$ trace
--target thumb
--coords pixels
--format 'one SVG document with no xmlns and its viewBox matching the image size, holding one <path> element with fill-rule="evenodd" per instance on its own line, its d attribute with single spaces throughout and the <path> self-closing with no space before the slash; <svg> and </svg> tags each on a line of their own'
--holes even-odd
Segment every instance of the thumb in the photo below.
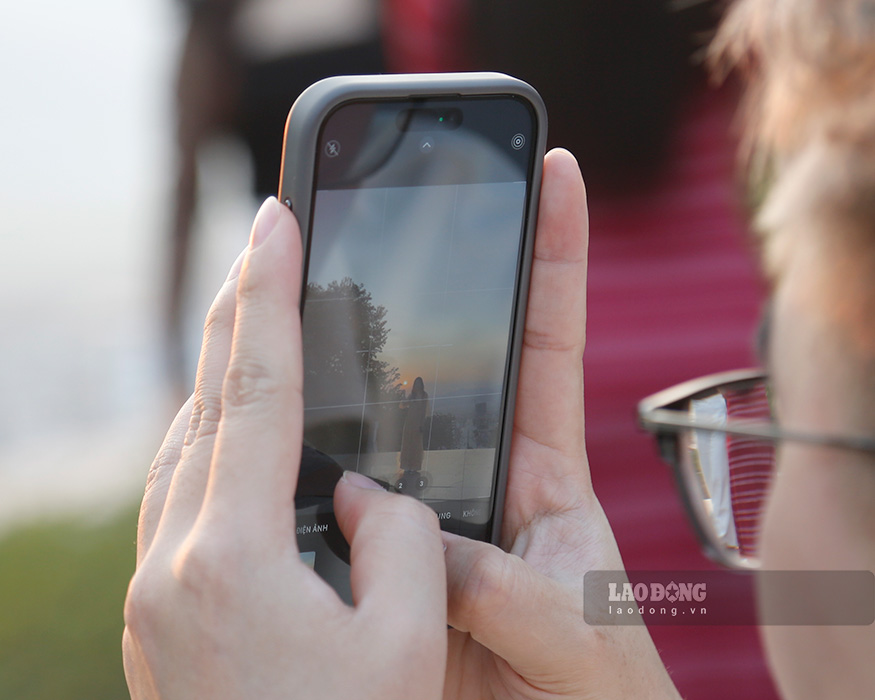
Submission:
<svg viewBox="0 0 875 700">
<path fill-rule="evenodd" d="M 350 544 L 351 584 L 353 598 L 357 608 L 373 608 L 381 616 L 401 615 L 421 628 L 431 626 L 445 638 L 446 628 L 446 581 L 443 549 L 437 517 L 431 509 L 411 497 L 388 493 L 377 484 L 361 474 L 346 471 L 335 488 L 335 511 L 339 527 Z"/>
<path fill-rule="evenodd" d="M 506 553 L 491 545 L 444 533 L 449 600 L 447 621 L 457 630 L 469 633 L 473 639 L 502 659 L 532 687 L 552 696 L 597 698 L 612 697 L 679 697 L 644 625 L 591 628 L 583 618 L 583 588 L 561 583 L 539 573 L 519 557 Z"/>
<path fill-rule="evenodd" d="M 564 654 L 581 648 L 583 630 L 582 585 L 579 594 L 537 572 L 522 559 L 492 545 L 443 532 L 447 573 L 448 603 L 448 622 L 453 628 L 470 634 L 472 638 L 506 661 L 521 675 L 539 674 L 553 667 L 562 675 L 574 666 L 573 657 L 565 659 Z"/>
</svg>

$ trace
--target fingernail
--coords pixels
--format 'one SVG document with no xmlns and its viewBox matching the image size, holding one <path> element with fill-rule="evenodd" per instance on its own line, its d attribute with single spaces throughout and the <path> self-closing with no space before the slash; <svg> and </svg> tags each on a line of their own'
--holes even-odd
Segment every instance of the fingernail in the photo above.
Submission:
<svg viewBox="0 0 875 700">
<path fill-rule="evenodd" d="M 242 268 L 242 265 L 246 255 L 247 249 L 244 249 L 235 261 L 230 270 L 226 279 L 226 282 L 236 279 L 239 275 Z"/>
<path fill-rule="evenodd" d="M 269 197 L 261 206 L 256 216 L 252 229 L 250 239 L 250 248 L 254 249 L 264 242 L 268 237 L 275 227 L 280 215 L 280 207 L 279 203 L 275 197 Z"/>
<path fill-rule="evenodd" d="M 343 471 L 342 480 L 349 484 L 358 488 L 374 490 L 385 490 L 379 484 L 362 474 L 351 471 Z"/>
</svg>

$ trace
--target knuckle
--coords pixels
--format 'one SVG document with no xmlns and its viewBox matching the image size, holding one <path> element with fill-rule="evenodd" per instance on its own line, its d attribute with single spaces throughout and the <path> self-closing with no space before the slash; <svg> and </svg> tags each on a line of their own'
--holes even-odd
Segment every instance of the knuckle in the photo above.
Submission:
<svg viewBox="0 0 875 700">
<path fill-rule="evenodd" d="M 202 438 L 215 436 L 218 431 L 221 415 L 221 397 L 207 387 L 200 385 L 197 390 L 190 421 L 184 442 L 185 447 L 189 447 Z"/>
<path fill-rule="evenodd" d="M 235 314 L 235 310 L 233 302 L 234 295 L 228 292 L 223 288 L 219 293 L 208 310 L 204 325 L 204 338 L 207 339 L 219 334 L 228 334 L 233 328 Z"/>
<path fill-rule="evenodd" d="M 222 391 L 222 402 L 227 407 L 248 407 L 268 403 L 272 403 L 282 396 L 283 384 L 267 364 L 258 358 L 251 357 L 239 358 L 233 360 L 226 373 Z"/>
<path fill-rule="evenodd" d="M 129 585 L 123 609 L 124 625 L 136 636 L 140 636 L 152 629 L 157 625 L 167 605 L 166 597 L 158 591 L 156 577 L 145 569 L 141 568 L 134 574 Z"/>
<path fill-rule="evenodd" d="M 461 584 L 455 593 L 455 611 L 473 629 L 481 626 L 496 616 L 502 614 L 511 599 L 514 586 L 514 568 L 508 555 L 493 547 L 484 547 L 473 559 Z"/>
<path fill-rule="evenodd" d="M 179 459 L 178 453 L 170 454 L 166 451 L 162 449 L 152 463 L 148 471 L 145 484 L 144 495 L 144 500 L 152 493 L 156 490 L 163 490 L 168 488 Z"/>
<path fill-rule="evenodd" d="M 181 457 L 185 442 L 184 426 L 187 413 L 190 409 L 190 400 L 182 408 L 173 422 L 147 473 L 145 488 L 146 496 L 155 489 L 166 489 L 169 485 L 171 479 Z M 187 418 L 190 420 L 190 413 Z"/>
<path fill-rule="evenodd" d="M 532 349 L 550 352 L 560 352 L 578 351 L 577 346 L 573 343 L 557 338 L 555 333 L 541 330 L 528 325 L 524 331 L 523 341 L 525 346 Z"/>
<path fill-rule="evenodd" d="M 170 562 L 172 577 L 180 592 L 188 601 L 209 602 L 211 606 L 229 604 L 240 591 L 238 584 L 241 579 L 236 573 L 243 571 L 258 571 L 265 563 L 263 547 L 260 543 L 248 542 L 231 528 L 212 526 L 210 534 L 191 537 L 182 544 Z"/>
<path fill-rule="evenodd" d="M 187 544 L 175 556 L 172 563 L 173 576 L 183 590 L 200 594 L 204 591 L 218 592 L 226 586 L 227 576 L 228 571 L 236 570 L 236 566 L 231 567 L 229 562 L 231 558 L 228 546 L 220 546 L 207 540 L 201 539 L 194 543 Z"/>
<path fill-rule="evenodd" d="M 148 557 L 135 573 L 129 585 L 123 611 L 125 627 L 137 638 L 157 638 L 171 636 L 184 620 L 199 619 L 205 623 L 219 619 L 221 611 L 227 611 L 236 607 L 245 591 L 235 582 L 239 579 L 233 572 L 252 569 L 253 562 L 240 553 L 243 547 L 232 538 L 200 537 L 184 541 L 175 552 Z"/>
</svg>

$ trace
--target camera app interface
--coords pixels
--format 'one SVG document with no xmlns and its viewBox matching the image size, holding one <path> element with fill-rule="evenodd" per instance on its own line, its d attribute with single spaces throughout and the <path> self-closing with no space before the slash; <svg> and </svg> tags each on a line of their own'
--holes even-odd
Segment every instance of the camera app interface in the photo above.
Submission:
<svg viewBox="0 0 875 700">
<path fill-rule="evenodd" d="M 390 489 L 424 501 L 435 510 L 444 529 L 483 539 L 489 534 L 499 447 L 503 426 L 511 336 L 515 317 L 533 130 L 529 108 L 511 97 L 454 103 L 355 105 L 338 110 L 323 130 L 311 230 L 303 319 L 304 342 L 305 444 L 297 498 L 299 543 L 307 561 L 323 574 L 343 565 L 348 552 L 330 510 L 330 496 L 343 469 L 361 472 Z"/>
</svg>

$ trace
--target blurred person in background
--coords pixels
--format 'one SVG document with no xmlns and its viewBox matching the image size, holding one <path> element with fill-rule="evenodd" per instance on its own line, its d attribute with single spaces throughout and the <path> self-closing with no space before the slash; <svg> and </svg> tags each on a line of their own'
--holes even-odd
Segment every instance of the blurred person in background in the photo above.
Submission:
<svg viewBox="0 0 875 700">
<path fill-rule="evenodd" d="M 172 221 L 166 323 L 171 378 L 181 392 L 188 376 L 183 349 L 182 314 L 198 190 L 197 161 L 200 152 L 218 136 L 232 136 L 242 141 L 251 156 L 254 174 L 253 191 L 260 199 L 277 192 L 283 131 L 290 105 L 307 86 L 326 76 L 350 73 L 380 73 L 386 69 L 381 42 L 379 0 L 182 0 L 187 16 L 187 29 L 179 60 L 176 89 L 176 129 L 177 149 L 175 198 Z"/>
<path fill-rule="evenodd" d="M 170 263 L 165 322 L 170 375 L 179 392 L 186 391 L 188 377 L 181 325 L 197 196 L 197 157 L 218 136 L 234 136 L 244 144 L 252 160 L 254 174 L 253 193 L 261 199 L 277 192 L 283 131 L 288 111 L 299 94 L 312 83 L 331 75 L 395 72 L 437 72 L 470 69 L 466 42 L 467 0 L 181 0 L 187 14 L 187 29 L 180 55 L 176 88 L 177 152 L 175 197 L 170 236 Z"/>
</svg>

